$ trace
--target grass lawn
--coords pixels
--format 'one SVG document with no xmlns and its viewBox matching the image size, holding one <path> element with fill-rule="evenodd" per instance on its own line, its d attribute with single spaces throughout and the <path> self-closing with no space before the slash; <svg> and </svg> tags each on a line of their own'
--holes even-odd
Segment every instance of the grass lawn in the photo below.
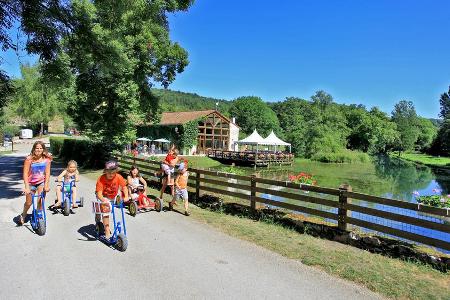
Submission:
<svg viewBox="0 0 450 300">
<path fill-rule="evenodd" d="M 450 157 L 441 157 L 424 154 L 416 153 L 402 153 L 400 157 L 402 159 L 403 159 L 426 165 L 434 166 L 439 167 L 450 167 Z M 399 157 L 396 155 L 392 154 L 393 157 Z"/>
</svg>

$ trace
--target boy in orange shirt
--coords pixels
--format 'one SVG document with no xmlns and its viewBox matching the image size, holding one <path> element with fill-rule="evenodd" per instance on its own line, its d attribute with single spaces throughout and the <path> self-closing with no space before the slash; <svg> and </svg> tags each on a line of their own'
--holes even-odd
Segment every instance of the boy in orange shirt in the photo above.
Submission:
<svg viewBox="0 0 450 300">
<path fill-rule="evenodd" d="M 118 168 L 118 163 L 112 160 L 105 163 L 104 174 L 99 177 L 96 184 L 96 194 L 98 199 L 104 203 L 101 206 L 101 210 L 103 214 L 103 222 L 105 230 L 105 236 L 108 240 L 111 235 L 109 223 L 109 213 L 111 209 L 110 202 L 114 200 L 120 189 L 123 195 L 123 200 L 128 202 L 129 195 L 128 197 L 127 181 L 119 174 L 117 174 Z"/>
<path fill-rule="evenodd" d="M 180 198 L 184 200 L 185 215 L 188 216 L 190 215 L 189 209 L 188 204 L 189 206 L 188 199 L 188 192 L 187 188 L 189 172 L 187 170 L 187 161 L 184 161 L 179 165 L 178 170 L 178 175 L 176 176 L 175 183 L 176 190 L 172 202 L 170 202 L 169 207 L 172 209 L 173 205 L 177 205 L 176 201 L 180 199 Z"/>
</svg>

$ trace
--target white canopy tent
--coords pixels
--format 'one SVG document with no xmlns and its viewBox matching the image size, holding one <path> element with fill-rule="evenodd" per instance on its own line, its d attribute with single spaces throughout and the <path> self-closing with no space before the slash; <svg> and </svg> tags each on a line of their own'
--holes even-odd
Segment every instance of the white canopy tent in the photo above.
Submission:
<svg viewBox="0 0 450 300">
<path fill-rule="evenodd" d="M 262 145 L 264 141 L 264 137 L 263 139 L 259 134 L 256 129 L 255 129 L 251 135 L 241 140 L 235 142 L 238 144 L 247 145 Z"/>
<path fill-rule="evenodd" d="M 270 134 L 264 139 L 263 144 L 266 145 L 271 146 L 275 146 L 275 151 L 277 148 L 277 146 L 289 146 L 289 150 L 291 153 L 291 144 L 286 142 L 285 142 L 276 136 L 272 129 Z"/>
<path fill-rule="evenodd" d="M 157 139 L 153 140 L 153 142 L 166 143 L 170 143 L 170 140 L 165 139 L 163 138 L 159 138 L 161 139 Z"/>
<path fill-rule="evenodd" d="M 144 137 L 136 139 L 136 141 L 140 141 L 147 142 L 152 140 Z"/>
</svg>

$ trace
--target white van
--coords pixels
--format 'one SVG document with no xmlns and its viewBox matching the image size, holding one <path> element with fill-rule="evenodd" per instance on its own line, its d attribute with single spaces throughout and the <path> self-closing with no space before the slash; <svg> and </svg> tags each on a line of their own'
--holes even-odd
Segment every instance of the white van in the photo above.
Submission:
<svg viewBox="0 0 450 300">
<path fill-rule="evenodd" d="M 20 138 L 23 139 L 32 139 L 33 137 L 33 131 L 30 129 L 24 129 L 20 130 Z"/>
</svg>

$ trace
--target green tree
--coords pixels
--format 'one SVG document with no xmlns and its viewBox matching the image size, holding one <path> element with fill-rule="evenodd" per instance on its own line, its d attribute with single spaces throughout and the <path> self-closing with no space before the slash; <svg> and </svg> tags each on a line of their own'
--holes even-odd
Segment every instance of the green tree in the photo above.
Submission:
<svg viewBox="0 0 450 300">
<path fill-rule="evenodd" d="M 59 0 L 43 1 L 23 0 L 30 5 L 25 5 L 22 14 L 22 27 L 29 36 L 27 48 L 30 52 L 40 55 L 45 76 L 54 76 L 69 66 L 72 73 L 76 75 L 75 84 L 78 96 L 70 106 L 70 112 L 78 124 L 91 138 L 110 144 L 120 145 L 135 138 L 135 124 L 143 119 L 156 120 L 159 112 L 156 97 L 152 97 L 150 89 L 153 84 L 160 83 L 166 88 L 175 78 L 176 74 L 182 72 L 188 63 L 187 52 L 176 43 L 172 42 L 169 37 L 168 14 L 188 9 L 193 0 L 129 1 L 115 1 L 113 6 L 110 1 L 91 1 L 75 0 L 70 2 Z M 69 64 L 61 63 L 63 54 L 68 56 Z"/>
<path fill-rule="evenodd" d="M 449 90 L 447 93 L 443 93 L 440 98 L 440 117 L 442 117 L 444 119 L 449 119 L 450 117 L 450 87 L 449 85 Z"/>
<path fill-rule="evenodd" d="M 418 131 L 419 129 L 419 134 L 416 143 L 416 149 L 419 151 L 424 152 L 428 150 L 436 136 L 437 136 L 438 128 L 428 119 L 422 117 L 418 117 L 417 123 Z"/>
<path fill-rule="evenodd" d="M 384 154 L 390 151 L 396 147 L 400 140 L 400 135 L 397 129 L 396 123 L 392 122 L 387 115 L 387 114 L 381 111 L 377 107 L 373 107 L 369 112 L 371 120 L 371 133 L 369 142 L 370 146 L 369 147 L 368 152 L 373 154 L 377 154 L 381 153 Z"/>
<path fill-rule="evenodd" d="M 43 81 L 39 66 L 33 66 L 21 65 L 21 74 L 22 78 L 14 80 L 14 84 L 16 92 L 10 104 L 11 107 L 14 111 L 14 113 L 21 117 L 31 125 L 35 125 L 40 126 L 40 131 L 43 132 L 43 125 L 47 123 L 57 115 L 64 114 L 66 109 L 67 100 L 64 95 L 66 93 L 70 94 L 67 87 L 61 88 L 51 85 Z M 71 95 L 73 96 L 73 90 Z"/>
<path fill-rule="evenodd" d="M 392 113 L 392 119 L 397 125 L 397 129 L 400 134 L 400 143 L 397 149 L 399 152 L 413 150 L 419 135 L 418 123 L 418 119 L 413 103 L 410 101 L 402 100 L 394 106 L 394 109 Z"/>
<path fill-rule="evenodd" d="M 450 156 L 450 119 L 446 119 L 442 124 L 440 128 L 439 129 L 437 136 L 433 143 L 429 152 L 435 155 L 439 155 Z"/>
<path fill-rule="evenodd" d="M 232 117 L 236 117 L 236 121 L 244 133 L 249 134 L 256 128 L 261 135 L 268 135 L 272 129 L 277 133 L 281 132 L 279 122 L 275 113 L 261 98 L 253 96 L 243 96 L 245 97 L 240 97 L 234 100 L 230 109 L 230 114 Z"/>
<path fill-rule="evenodd" d="M 276 114 L 286 139 L 292 146 L 292 151 L 298 155 L 304 155 L 306 147 L 305 140 L 307 129 L 306 125 L 308 112 L 310 111 L 310 103 L 307 101 L 299 98 L 289 97 L 284 101 L 273 104 L 273 109 Z"/>
</svg>

